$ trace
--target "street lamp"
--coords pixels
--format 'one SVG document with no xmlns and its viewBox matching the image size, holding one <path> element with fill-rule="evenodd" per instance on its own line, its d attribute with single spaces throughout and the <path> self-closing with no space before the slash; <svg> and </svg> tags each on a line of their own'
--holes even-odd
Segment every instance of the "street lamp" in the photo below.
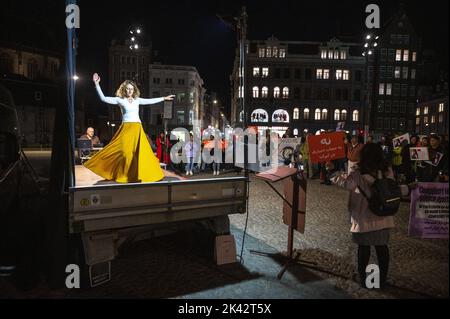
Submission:
<svg viewBox="0 0 450 319">
<path fill-rule="evenodd" d="M 362 54 L 365 58 L 366 62 L 366 105 L 364 115 L 364 142 L 366 142 L 369 134 L 370 128 L 370 121 L 372 105 L 372 101 L 370 91 L 370 82 L 369 71 L 370 63 L 374 58 L 371 57 L 375 55 L 375 49 L 378 45 L 379 36 L 376 36 L 372 34 L 367 34 L 365 37 L 365 41 Z M 374 85 L 374 83 L 371 84 Z"/>
<path fill-rule="evenodd" d="M 129 31 L 130 35 L 130 44 L 129 48 L 130 50 L 135 52 L 136 58 L 136 71 L 135 80 L 138 85 L 139 73 L 139 60 L 138 51 L 140 47 L 138 40 L 138 36 L 140 36 L 142 32 L 141 28 L 135 27 L 131 27 Z"/>
</svg>

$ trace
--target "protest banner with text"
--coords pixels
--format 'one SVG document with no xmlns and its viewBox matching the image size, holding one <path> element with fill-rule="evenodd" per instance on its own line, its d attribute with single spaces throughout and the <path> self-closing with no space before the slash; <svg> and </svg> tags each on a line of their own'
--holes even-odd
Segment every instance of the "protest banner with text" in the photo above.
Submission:
<svg viewBox="0 0 450 319">
<path fill-rule="evenodd" d="M 409 226 L 409 236 L 424 238 L 449 238 L 449 187 L 448 183 L 418 183 L 418 187 L 411 192 L 411 212 Z"/>
</svg>

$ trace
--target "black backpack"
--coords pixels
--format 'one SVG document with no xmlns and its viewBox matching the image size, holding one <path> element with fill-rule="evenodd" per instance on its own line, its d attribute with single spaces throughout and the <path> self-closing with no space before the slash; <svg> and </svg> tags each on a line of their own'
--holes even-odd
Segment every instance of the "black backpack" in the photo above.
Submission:
<svg viewBox="0 0 450 319">
<path fill-rule="evenodd" d="M 378 216 L 392 216 L 396 214 L 399 209 L 401 200 L 401 191 L 400 187 L 396 181 L 392 179 L 384 177 L 380 179 L 377 178 L 371 186 L 371 197 L 369 198 L 363 190 L 359 187 L 358 187 L 362 195 L 367 199 L 368 203 L 368 207 L 372 213 Z"/>
</svg>

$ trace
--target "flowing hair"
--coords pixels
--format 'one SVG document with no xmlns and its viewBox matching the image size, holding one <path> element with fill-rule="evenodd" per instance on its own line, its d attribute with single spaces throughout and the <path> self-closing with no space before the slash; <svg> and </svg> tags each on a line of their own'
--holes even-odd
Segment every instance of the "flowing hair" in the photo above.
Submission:
<svg viewBox="0 0 450 319">
<path fill-rule="evenodd" d="M 130 84 L 131 85 L 132 85 L 134 89 L 132 98 L 133 97 L 135 99 L 139 97 L 140 95 L 140 91 L 134 81 L 126 80 L 120 86 L 116 92 L 116 96 L 121 98 L 125 98 L 126 96 L 126 86 Z"/>
</svg>

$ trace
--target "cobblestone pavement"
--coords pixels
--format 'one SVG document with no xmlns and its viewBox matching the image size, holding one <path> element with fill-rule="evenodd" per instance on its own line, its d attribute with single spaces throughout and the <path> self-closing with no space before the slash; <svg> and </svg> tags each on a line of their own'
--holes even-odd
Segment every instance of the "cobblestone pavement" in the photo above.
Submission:
<svg viewBox="0 0 450 319">
<path fill-rule="evenodd" d="M 391 232 L 390 251 L 391 261 L 389 273 L 389 287 L 383 291 L 370 291 L 362 288 L 354 281 L 332 276 L 335 285 L 356 298 L 434 297 L 448 297 L 448 281 L 449 277 L 448 256 L 448 240 L 440 240 L 420 239 L 408 237 L 409 209 L 409 202 L 403 202 L 400 210 L 395 217 L 396 228 Z M 331 271 L 344 277 L 356 279 L 356 246 L 351 240 L 349 218 L 346 207 L 348 198 L 348 192 L 335 186 L 321 185 L 318 180 L 308 181 L 306 225 L 304 234 L 296 233 L 294 245 L 302 250 L 302 258 L 317 262 L 320 268 Z M 280 251 L 286 250 L 287 228 L 282 222 L 282 216 L 281 212 L 282 200 L 261 180 L 251 178 L 248 225 L 248 233 Z M 245 224 L 245 216 L 233 215 L 230 222 L 239 229 L 243 229 Z M 282 183 L 278 183 L 277 188 L 282 193 Z M 372 259 L 376 264 L 375 253 L 372 249 Z"/>
<path fill-rule="evenodd" d="M 287 226 L 282 223 L 282 200 L 263 182 L 251 176 L 249 210 L 242 265 L 236 264 L 217 267 L 212 261 L 212 240 L 196 228 L 175 234 L 134 243 L 121 248 L 119 256 L 113 263 L 112 281 L 94 289 L 77 291 L 51 290 L 43 286 L 24 292 L 17 289 L 4 278 L 0 278 L 0 297 L 15 298 L 193 298 L 431 298 L 448 298 L 448 240 L 422 240 L 408 237 L 409 203 L 405 202 L 395 218 L 397 227 L 392 232 L 390 244 L 391 263 L 388 288 L 376 291 L 359 288 L 355 277 L 356 247 L 352 242 L 349 230 L 349 219 L 346 207 L 348 193 L 334 186 L 320 185 L 316 179 L 308 182 L 306 226 L 305 234 L 296 234 L 294 245 L 301 250 L 301 259 L 316 262 L 322 271 L 312 270 L 295 265 L 289 268 L 280 282 L 276 277 L 282 262 L 276 259 L 250 254 L 249 249 L 275 253 L 285 251 L 287 243 Z M 247 215 L 230 215 L 232 233 L 236 236 L 237 254 L 240 254 Z M 190 178 L 215 178 L 210 174 L 201 174 Z M 281 193 L 282 182 L 275 185 Z M 232 175 L 224 174 L 219 177 Z"/>
</svg>

